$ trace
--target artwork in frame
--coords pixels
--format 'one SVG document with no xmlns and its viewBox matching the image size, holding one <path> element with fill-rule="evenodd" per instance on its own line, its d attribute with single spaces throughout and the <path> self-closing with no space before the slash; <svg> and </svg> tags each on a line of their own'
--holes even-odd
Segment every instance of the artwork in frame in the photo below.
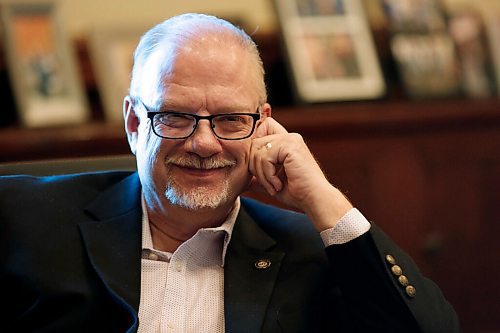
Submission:
<svg viewBox="0 0 500 333">
<path fill-rule="evenodd" d="M 409 97 L 418 99 L 422 98 L 455 97 L 461 93 L 461 79 L 458 60 L 454 43 L 448 33 L 442 32 L 443 33 L 421 34 L 397 34 L 392 37 L 390 46 L 406 92 Z"/>
<path fill-rule="evenodd" d="M 12 84 L 21 124 L 27 127 L 40 127 L 76 124 L 87 121 L 90 114 L 82 83 L 80 79 L 75 54 L 68 39 L 64 34 L 65 30 L 61 24 L 57 8 L 54 2 L 36 2 L 16 1 L 2 3 L 0 7 L 4 36 L 4 45 L 6 53 L 9 74 Z"/>
<path fill-rule="evenodd" d="M 291 75 L 293 79 L 296 96 L 299 101 L 308 103 L 379 98 L 385 93 L 385 84 L 370 30 L 361 0 L 274 0 L 276 10 L 287 55 Z"/>
<path fill-rule="evenodd" d="M 145 27 L 128 28 L 118 27 L 100 27 L 92 32 L 90 37 L 89 44 L 90 54 L 104 111 L 106 120 L 113 123 L 119 123 L 123 122 L 123 114 L 122 112 L 123 100 L 128 93 L 130 81 L 130 76 L 133 63 L 133 53 L 143 32 L 147 30 Z"/>
<path fill-rule="evenodd" d="M 492 11 L 489 15 L 485 17 L 485 21 L 487 37 L 489 44 L 493 66 L 494 67 L 496 90 L 497 96 L 500 96 L 500 10 L 498 11 Z"/>
<path fill-rule="evenodd" d="M 454 41 L 460 63 L 460 68 L 462 80 L 462 89 L 465 96 L 473 98 L 486 98 L 492 96 L 495 92 L 495 79 L 494 66 L 488 45 L 484 20 L 481 14 L 475 9 L 466 7 L 460 8 L 450 8 L 447 13 L 448 19 L 448 28 L 450 35 Z"/>
<path fill-rule="evenodd" d="M 442 31 L 446 29 L 446 21 L 439 1 L 433 0 L 382 0 L 382 6 L 386 14 L 390 24 L 391 31 L 395 33 L 428 32 Z"/>
</svg>

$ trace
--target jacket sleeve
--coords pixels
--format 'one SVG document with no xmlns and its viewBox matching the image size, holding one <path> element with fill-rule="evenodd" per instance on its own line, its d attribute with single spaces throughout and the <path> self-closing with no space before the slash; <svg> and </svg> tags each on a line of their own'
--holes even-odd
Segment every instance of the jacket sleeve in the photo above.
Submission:
<svg viewBox="0 0 500 333">
<path fill-rule="evenodd" d="M 331 269 L 331 273 L 342 294 L 344 310 L 348 311 L 354 318 L 356 327 L 361 331 L 400 332 L 461 332 L 459 321 L 453 308 L 447 301 L 435 283 L 423 276 L 413 260 L 380 230 L 377 226 L 372 224 L 370 231 L 359 237 L 345 244 L 328 246 L 326 250 Z"/>
</svg>

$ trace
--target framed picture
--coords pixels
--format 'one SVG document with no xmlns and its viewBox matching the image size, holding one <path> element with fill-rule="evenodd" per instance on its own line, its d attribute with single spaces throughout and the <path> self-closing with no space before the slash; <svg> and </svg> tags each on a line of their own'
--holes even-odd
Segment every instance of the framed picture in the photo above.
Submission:
<svg viewBox="0 0 500 333">
<path fill-rule="evenodd" d="M 488 46 L 485 28 L 485 23 L 481 14 L 473 8 L 462 8 L 450 9 L 448 13 L 448 30 L 455 43 L 456 48 L 460 62 L 460 67 L 462 79 L 462 90 L 467 97 L 476 98 L 484 98 L 492 96 L 495 92 L 495 77 L 492 59 Z"/>
<path fill-rule="evenodd" d="M 103 27 L 93 31 L 89 39 L 90 54 L 103 106 L 106 119 L 110 122 L 123 122 L 123 115 L 122 111 L 123 99 L 128 93 L 131 72 L 133 61 L 133 53 L 143 32 L 147 30 L 145 27 L 129 28 L 119 28 Z"/>
<path fill-rule="evenodd" d="M 438 97 L 450 97 L 460 94 L 461 88 L 461 80 L 459 64 L 454 43 L 449 34 L 444 33 L 422 34 L 397 34 L 391 38 L 391 49 L 398 67 L 402 82 L 409 97 L 417 98 Z"/>
<path fill-rule="evenodd" d="M 361 0 L 275 0 L 275 6 L 280 25 L 294 87 L 298 100 L 304 102 L 321 102 L 377 98 L 383 95 L 385 91 L 385 84 L 363 6 Z"/>
<path fill-rule="evenodd" d="M 496 92 L 499 97 L 500 95 L 500 10 L 492 13 L 484 19 L 487 21 L 485 22 L 486 28 L 487 37 L 489 42 L 491 57 L 494 68 L 496 88 Z"/>
<path fill-rule="evenodd" d="M 442 9 L 439 3 L 439 0 L 382 0 L 382 5 L 389 21 L 391 30 L 396 33 L 399 32 L 428 32 L 446 30 L 446 24 Z"/>
<path fill-rule="evenodd" d="M 51 2 L 44 2 L 28 3 L 24 1 L 2 3 L 0 7 L 9 75 L 12 83 L 20 119 L 23 125 L 27 127 L 39 127 L 81 123 L 87 120 L 90 114 L 84 92 L 83 86 L 78 74 L 75 55 L 60 23 L 55 5 Z"/>
</svg>

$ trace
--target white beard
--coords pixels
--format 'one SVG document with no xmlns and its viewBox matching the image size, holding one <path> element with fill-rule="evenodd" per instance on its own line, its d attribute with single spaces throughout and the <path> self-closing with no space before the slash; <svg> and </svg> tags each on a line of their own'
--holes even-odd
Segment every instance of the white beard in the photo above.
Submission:
<svg viewBox="0 0 500 333">
<path fill-rule="evenodd" d="M 165 192 L 165 197 L 173 204 L 191 210 L 196 210 L 206 208 L 214 209 L 228 202 L 231 196 L 229 181 L 227 178 L 221 183 L 214 186 L 200 186 L 184 189 L 177 183 L 175 178 L 170 175 L 168 176 Z M 235 165 L 236 161 L 231 161 L 212 158 L 204 159 L 194 156 L 187 157 L 169 157 L 166 161 L 167 169 L 169 164 L 175 164 L 181 166 L 195 167 L 202 169 L 206 169 L 231 166 Z"/>
<path fill-rule="evenodd" d="M 174 181 L 168 183 L 166 187 L 165 196 L 173 205 L 177 205 L 187 209 L 194 210 L 205 208 L 210 208 L 214 209 L 228 202 L 230 195 L 228 181 L 224 179 L 224 183 L 219 185 L 217 190 L 212 187 L 202 186 L 197 187 L 184 191 Z"/>
</svg>

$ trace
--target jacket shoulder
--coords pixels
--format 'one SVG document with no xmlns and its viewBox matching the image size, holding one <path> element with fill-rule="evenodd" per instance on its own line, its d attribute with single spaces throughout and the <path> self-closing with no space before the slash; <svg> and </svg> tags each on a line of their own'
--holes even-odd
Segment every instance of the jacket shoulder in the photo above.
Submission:
<svg viewBox="0 0 500 333">
<path fill-rule="evenodd" d="M 0 202 L 33 202 L 40 201 L 55 200 L 61 197 L 67 199 L 71 198 L 77 200 L 80 198 L 84 199 L 88 196 L 92 196 L 101 191 L 121 181 L 133 173 L 131 172 L 118 171 L 114 172 L 104 172 L 73 174 L 39 177 L 26 175 L 0 176 Z"/>
</svg>

